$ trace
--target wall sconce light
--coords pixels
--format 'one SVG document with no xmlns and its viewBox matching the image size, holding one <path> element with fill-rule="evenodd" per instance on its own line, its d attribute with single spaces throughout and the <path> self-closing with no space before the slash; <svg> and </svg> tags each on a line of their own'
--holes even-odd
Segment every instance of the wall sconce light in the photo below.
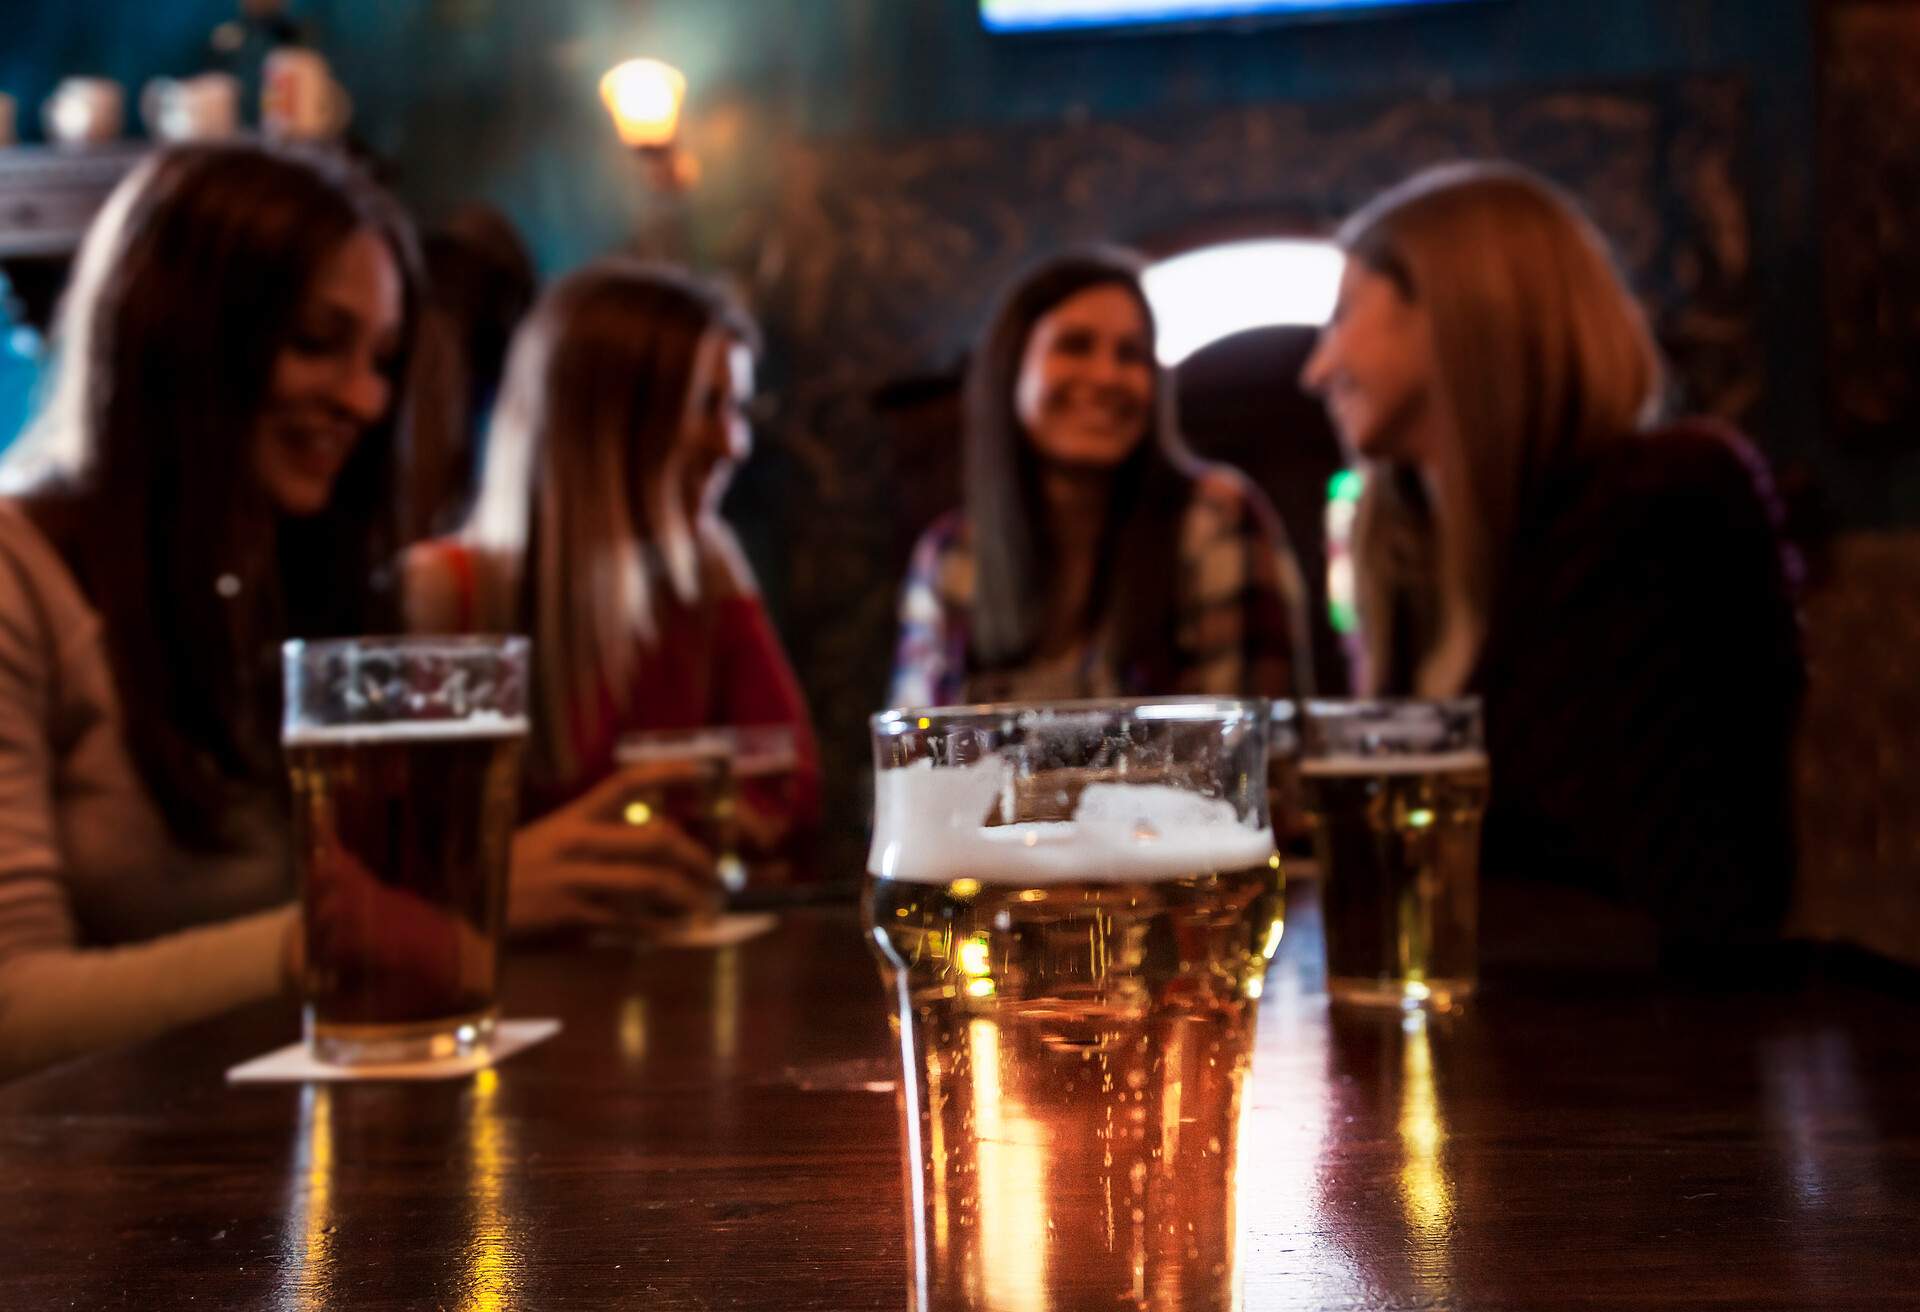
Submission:
<svg viewBox="0 0 1920 1312">
<path fill-rule="evenodd" d="M 686 91 L 686 79 L 678 69 L 655 59 L 631 59 L 608 70 L 599 83 L 599 92 L 621 139 L 641 159 L 655 188 L 667 192 L 683 192 L 698 176 L 697 162 L 678 148 L 678 128 Z"/>
</svg>

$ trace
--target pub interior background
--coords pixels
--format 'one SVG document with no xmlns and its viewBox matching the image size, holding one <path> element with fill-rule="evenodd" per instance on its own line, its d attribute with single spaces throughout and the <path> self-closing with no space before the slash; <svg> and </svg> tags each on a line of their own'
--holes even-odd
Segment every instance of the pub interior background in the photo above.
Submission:
<svg viewBox="0 0 1920 1312">
<path fill-rule="evenodd" d="M 1920 697 L 1907 654 L 1920 649 L 1920 244 L 1909 235 L 1920 187 L 1920 5 L 1905 0 L 1614 0 L 1606 6 L 1498 0 L 1342 21 L 1112 37 L 988 35 L 969 0 L 299 0 L 286 10 L 353 98 L 352 135 L 424 222 L 476 200 L 499 206 L 522 230 L 546 278 L 615 248 L 637 248 L 730 276 L 767 330 L 763 388 L 773 399 L 728 504 L 809 696 L 822 739 L 831 869 L 857 871 L 867 806 L 865 717 L 884 696 L 899 579 L 915 535 L 958 497 L 957 370 L 991 292 L 1035 256 L 1073 241 L 1112 238 L 1161 257 L 1244 237 L 1320 237 L 1357 204 L 1423 165 L 1454 157 L 1510 156 L 1571 188 L 1620 248 L 1691 407 L 1730 417 L 1775 461 L 1810 570 L 1805 617 L 1812 681 L 1801 756 L 1799 929 L 1920 964 L 1920 812 L 1914 744 Z M 0 151 L 0 258 L 28 318 L 45 321 L 79 222 L 34 208 L 49 165 L 35 111 L 64 75 L 105 75 L 128 89 L 208 67 L 209 32 L 236 16 L 234 0 L 4 0 L 0 87 L 17 101 L 23 147 Z M 1323 424 L 1290 386 L 1312 330 L 1264 329 L 1217 341 L 1181 365 L 1182 406 L 1197 447 L 1243 466 L 1274 496 L 1315 579 L 1321 506 L 1338 455 Z M 681 139 L 699 178 L 677 195 L 651 187 L 613 135 L 594 88 L 605 67 L 633 53 L 671 59 L 690 84 Z M 137 138 L 92 158 L 110 181 L 140 149 Z"/>
</svg>

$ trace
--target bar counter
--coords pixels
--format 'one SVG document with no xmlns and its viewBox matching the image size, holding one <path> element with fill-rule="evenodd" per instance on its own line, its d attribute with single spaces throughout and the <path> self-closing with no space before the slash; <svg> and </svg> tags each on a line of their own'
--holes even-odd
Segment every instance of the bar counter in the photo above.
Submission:
<svg viewBox="0 0 1920 1312">
<path fill-rule="evenodd" d="M 504 990 L 508 1016 L 561 1018 L 561 1034 L 477 1076 L 445 1083 L 231 1086 L 224 1071 L 297 1035 L 292 1007 L 272 1004 L 0 1087 L 0 1304 L 8 1307 L 395 1308 L 899 1309 L 905 1306 L 901 1166 L 884 998 L 851 907 L 792 910 L 766 935 L 725 949 L 549 948 L 513 958 Z M 1492 982 L 1468 1013 L 1427 1023 L 1327 1008 L 1312 883 L 1295 883 L 1287 933 L 1264 995 L 1244 1144 L 1240 1255 L 1247 1309 L 1511 1308 L 1815 1308 L 1920 1306 L 1920 997 L 1894 983 L 1829 971 L 1714 990 L 1642 983 Z"/>
</svg>

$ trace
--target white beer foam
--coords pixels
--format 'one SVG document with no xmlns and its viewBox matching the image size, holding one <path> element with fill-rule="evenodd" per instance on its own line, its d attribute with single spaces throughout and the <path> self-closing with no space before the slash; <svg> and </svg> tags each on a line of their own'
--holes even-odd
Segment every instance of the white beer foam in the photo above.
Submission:
<svg viewBox="0 0 1920 1312">
<path fill-rule="evenodd" d="M 1008 775 L 1003 762 L 990 760 L 970 766 L 936 769 L 928 762 L 877 773 L 877 823 L 868 866 L 877 877 L 915 883 L 947 883 L 964 877 L 991 884 L 1024 885 L 1071 881 L 1148 882 L 1266 864 L 1275 852 L 1271 829 L 1251 829 L 1237 818 L 1230 803 L 1161 785 L 1091 784 L 1084 791 L 1073 820 L 982 826 Z"/>
<path fill-rule="evenodd" d="M 1483 751 L 1457 751 L 1441 753 L 1409 754 L 1387 754 L 1375 756 L 1337 756 L 1303 760 L 1298 769 L 1302 776 L 1336 777 L 1384 776 L 1435 773 L 1460 773 L 1488 771 L 1488 759 Z"/>
<path fill-rule="evenodd" d="M 286 747 L 370 745 L 374 744 L 467 739 L 489 739 L 522 736 L 528 732 L 527 717 L 480 713 L 460 719 L 406 721 L 366 724 L 303 726 L 285 731 L 282 742 Z"/>
</svg>

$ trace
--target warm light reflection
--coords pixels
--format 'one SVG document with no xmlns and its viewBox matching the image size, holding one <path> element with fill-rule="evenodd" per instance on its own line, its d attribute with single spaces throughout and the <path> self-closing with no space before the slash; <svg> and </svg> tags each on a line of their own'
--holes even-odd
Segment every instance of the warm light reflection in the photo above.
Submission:
<svg viewBox="0 0 1920 1312">
<path fill-rule="evenodd" d="M 1442 1156 L 1445 1133 L 1434 1076 L 1431 1042 L 1425 1016 L 1415 1014 L 1404 1021 L 1403 1063 L 1399 1131 L 1404 1157 L 1400 1178 L 1403 1205 L 1419 1251 L 1445 1242 L 1453 1211 L 1452 1187 Z"/>
<path fill-rule="evenodd" d="M 618 1023 L 618 1040 L 621 1054 L 629 1065 L 638 1064 L 646 1054 L 648 1030 L 648 1021 L 646 999 L 638 994 L 623 1000 Z"/>
<path fill-rule="evenodd" d="M 960 970 L 969 977 L 975 979 L 991 974 L 990 943 L 985 935 L 977 935 L 960 942 L 957 955 L 957 963 Z"/>
<path fill-rule="evenodd" d="M 1045 1240 L 1047 1223 L 1044 1171 L 1046 1128 L 1023 1114 L 1024 1103 L 1002 1095 L 999 1028 L 991 1019 L 975 1018 L 968 1022 L 976 1146 L 977 1206 L 985 1305 L 1008 1312 L 1047 1312 Z"/>
<path fill-rule="evenodd" d="M 604 75 L 599 84 L 600 95 L 623 142 L 634 148 L 668 147 L 674 142 L 686 89 L 686 79 L 676 68 L 654 59 L 632 59 L 615 66 Z"/>
<path fill-rule="evenodd" d="M 513 1284 L 511 1261 L 512 1244 L 503 1199 L 506 1158 L 505 1131 L 495 1109 L 499 1075 L 489 1067 L 474 1075 L 467 1124 L 469 1181 L 467 1194 L 472 1201 L 472 1221 L 465 1249 L 464 1309 L 468 1312 L 496 1312 L 512 1304 Z"/>
<path fill-rule="evenodd" d="M 301 1312 L 325 1306 L 325 1291 L 332 1286 L 337 1260 L 334 1248 L 336 1229 L 333 1216 L 335 1156 L 330 1086 L 311 1082 L 302 1087 L 299 1119 L 294 1142 L 294 1162 L 291 1174 L 286 1251 L 299 1256 L 300 1268 L 297 1277 L 287 1282 L 295 1293 L 284 1305 Z"/>
<path fill-rule="evenodd" d="M 1348 1203 L 1328 1193 L 1349 1179 L 1340 1158 L 1328 1155 L 1331 1089 L 1338 1085 L 1338 1074 L 1328 1069 L 1327 1009 L 1282 1006 L 1263 1017 L 1260 1050 L 1248 1080 L 1239 1132 L 1236 1202 L 1240 1239 L 1235 1247 L 1236 1263 L 1248 1272 L 1245 1307 L 1275 1306 L 1297 1294 L 1282 1278 L 1262 1288 L 1262 1273 L 1289 1273 L 1303 1267 L 1324 1272 L 1329 1281 L 1355 1282 L 1351 1255 L 1341 1247 L 1338 1218 Z M 1274 990 L 1283 997 L 1298 991 L 1296 974 L 1278 971 Z"/>
<path fill-rule="evenodd" d="M 952 1244 L 952 1219 L 948 1201 L 949 1167 L 944 1111 L 947 1098 L 940 1059 L 930 1052 L 924 1066 L 927 1081 L 926 1104 L 927 1109 L 928 1153 L 927 1164 L 931 1174 L 931 1224 L 935 1253 L 940 1269 L 944 1270 Z M 924 1221 L 917 1211 L 912 1221 L 915 1231 L 924 1244 Z M 909 1161 L 909 1171 L 917 1184 L 923 1177 Z"/>
<path fill-rule="evenodd" d="M 719 949 L 714 956 L 713 997 L 713 1035 L 714 1055 L 719 1062 L 730 1068 L 737 1055 L 741 1020 L 741 1003 L 740 954 L 736 945 Z"/>
</svg>

